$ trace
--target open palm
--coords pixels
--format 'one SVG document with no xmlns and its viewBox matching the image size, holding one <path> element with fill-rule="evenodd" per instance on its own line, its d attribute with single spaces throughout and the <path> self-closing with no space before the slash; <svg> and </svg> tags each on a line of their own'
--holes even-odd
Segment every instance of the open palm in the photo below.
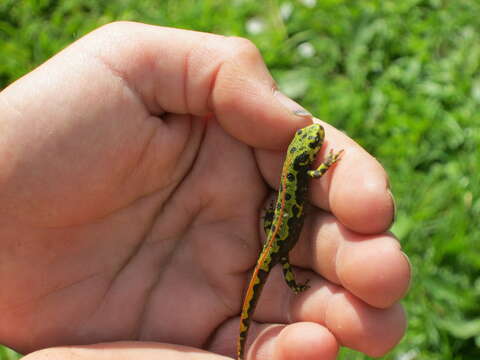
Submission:
<svg viewBox="0 0 480 360">
<path fill-rule="evenodd" d="M 282 158 L 281 152 L 295 128 L 308 124 L 307 116 L 295 116 L 286 98 L 277 100 L 271 79 L 254 47 L 243 40 L 135 24 L 112 24 L 86 36 L 0 94 L 0 107 L 3 113 L 0 167 L 0 235 L 3 250 L 0 256 L 1 307 L 0 341 L 25 352 L 56 345 L 87 344 L 125 340 L 158 341 L 207 349 L 233 355 L 243 290 L 261 245 L 260 216 L 277 177 Z M 349 170 L 349 149 L 353 165 L 360 163 L 376 177 L 378 189 L 356 182 L 356 190 L 334 191 L 327 179 L 314 185 L 312 204 L 338 214 L 336 218 L 318 209 L 311 209 L 305 233 L 293 255 L 294 264 L 306 269 L 302 275 L 311 278 L 312 289 L 295 298 L 274 272 L 254 318 L 264 323 L 304 322 L 303 326 L 326 329 L 321 335 L 333 355 L 339 343 L 375 355 L 385 352 L 398 341 L 404 330 L 403 312 L 396 303 L 408 285 L 409 269 L 396 241 L 390 235 L 382 234 L 391 221 L 392 209 L 383 172 L 374 160 L 340 133 L 328 127 L 327 137 L 335 148 L 346 148 L 344 174 Z M 349 201 L 355 193 L 365 214 L 353 215 Z M 359 277 L 357 271 L 364 258 L 376 260 L 365 264 L 364 276 Z M 341 176 L 336 187 L 348 187 Z M 350 325 L 355 329 L 342 330 L 340 325 Z M 368 191 L 358 196 L 358 186 Z M 355 316 L 340 318 L 350 310 Z M 252 338 L 263 329 L 252 330 Z"/>
</svg>

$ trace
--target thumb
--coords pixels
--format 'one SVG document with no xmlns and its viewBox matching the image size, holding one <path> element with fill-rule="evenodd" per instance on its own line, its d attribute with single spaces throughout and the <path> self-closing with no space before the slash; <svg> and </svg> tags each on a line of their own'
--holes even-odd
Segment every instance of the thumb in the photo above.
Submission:
<svg viewBox="0 0 480 360">
<path fill-rule="evenodd" d="M 312 116 L 292 100 L 276 90 L 276 85 L 266 67 L 259 51 L 253 43 L 245 39 L 171 28 L 167 28 L 136 23 L 121 22 L 108 25 L 101 28 L 77 42 L 76 47 L 81 47 L 81 53 L 89 53 L 100 59 L 134 89 L 152 114 L 159 115 L 165 113 L 188 114 L 197 116 L 214 115 L 225 130 L 234 137 L 252 146 L 274 149 L 282 148 L 289 142 L 295 130 L 311 122 Z"/>
<path fill-rule="evenodd" d="M 174 345 L 162 343 L 144 342 L 116 342 L 112 343 L 103 343 L 92 345 L 62 347 L 48 348 L 33 352 L 22 358 L 24 360 L 98 360 L 122 359 L 143 360 L 158 359 L 181 360 L 212 360 L 231 359 L 223 356 L 207 352 L 203 350 L 179 345 Z"/>
</svg>

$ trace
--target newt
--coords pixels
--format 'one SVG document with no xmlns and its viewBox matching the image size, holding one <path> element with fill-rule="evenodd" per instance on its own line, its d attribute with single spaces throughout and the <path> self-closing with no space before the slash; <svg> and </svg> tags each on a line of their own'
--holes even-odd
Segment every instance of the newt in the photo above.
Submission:
<svg viewBox="0 0 480 360">
<path fill-rule="evenodd" d="M 331 151 L 324 162 L 315 170 L 310 169 L 324 141 L 325 133 L 321 125 L 315 123 L 297 131 L 288 148 L 281 175 L 277 199 L 275 204 L 268 209 L 265 216 L 263 226 L 266 233 L 266 240 L 250 279 L 243 303 L 240 320 L 240 330 L 237 345 L 238 360 L 243 360 L 247 336 L 251 320 L 262 291 L 271 270 L 277 264 L 281 264 L 286 284 L 297 294 L 309 288 L 307 282 L 300 284 L 296 282 L 289 259 L 289 253 L 298 241 L 304 221 L 309 179 L 313 178 L 317 179 L 323 176 L 331 166 L 339 160 L 343 150 L 336 153 Z"/>
</svg>

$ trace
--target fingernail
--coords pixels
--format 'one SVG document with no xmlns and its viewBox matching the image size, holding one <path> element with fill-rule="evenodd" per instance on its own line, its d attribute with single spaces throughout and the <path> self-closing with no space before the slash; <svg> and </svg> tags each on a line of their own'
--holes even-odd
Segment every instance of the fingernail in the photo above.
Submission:
<svg viewBox="0 0 480 360">
<path fill-rule="evenodd" d="M 280 102 L 295 115 L 301 117 L 307 117 L 312 118 L 312 114 L 302 107 L 297 103 L 278 90 L 275 90 L 274 95 Z"/>
<path fill-rule="evenodd" d="M 406 294 L 407 293 L 411 286 L 413 274 L 412 273 L 413 269 L 411 261 L 407 255 L 402 251 L 401 252 L 401 253 L 405 259 L 408 265 L 409 269 L 409 281 L 408 286 L 406 290 Z"/>
<path fill-rule="evenodd" d="M 397 208 L 395 198 L 390 188 L 387 188 L 387 191 L 391 198 L 393 205 L 393 210 L 392 225 L 395 222 L 397 213 Z"/>
</svg>

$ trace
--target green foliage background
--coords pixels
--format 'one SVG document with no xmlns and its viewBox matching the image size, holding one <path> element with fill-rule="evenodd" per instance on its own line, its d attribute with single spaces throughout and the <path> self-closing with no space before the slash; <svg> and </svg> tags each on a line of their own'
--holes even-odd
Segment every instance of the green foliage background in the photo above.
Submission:
<svg viewBox="0 0 480 360">
<path fill-rule="evenodd" d="M 88 31 L 115 20 L 130 20 L 247 37 L 256 43 L 282 89 L 319 117 L 342 129 L 380 160 L 389 173 L 398 208 L 394 231 L 412 261 L 414 276 L 410 292 L 404 302 L 409 315 L 409 329 L 403 342 L 384 359 L 406 360 L 421 359 L 480 359 L 480 231 L 479 227 L 480 209 L 480 0 L 324 0 L 312 1 L 204 0 L 124 0 L 105 2 L 90 0 L 1 0 L 0 5 L 0 88 L 6 86 Z M 341 359 L 367 359 L 362 354 L 344 350 Z M 12 359 L 18 356 L 11 351 L 0 347 L 0 359 Z"/>
</svg>

